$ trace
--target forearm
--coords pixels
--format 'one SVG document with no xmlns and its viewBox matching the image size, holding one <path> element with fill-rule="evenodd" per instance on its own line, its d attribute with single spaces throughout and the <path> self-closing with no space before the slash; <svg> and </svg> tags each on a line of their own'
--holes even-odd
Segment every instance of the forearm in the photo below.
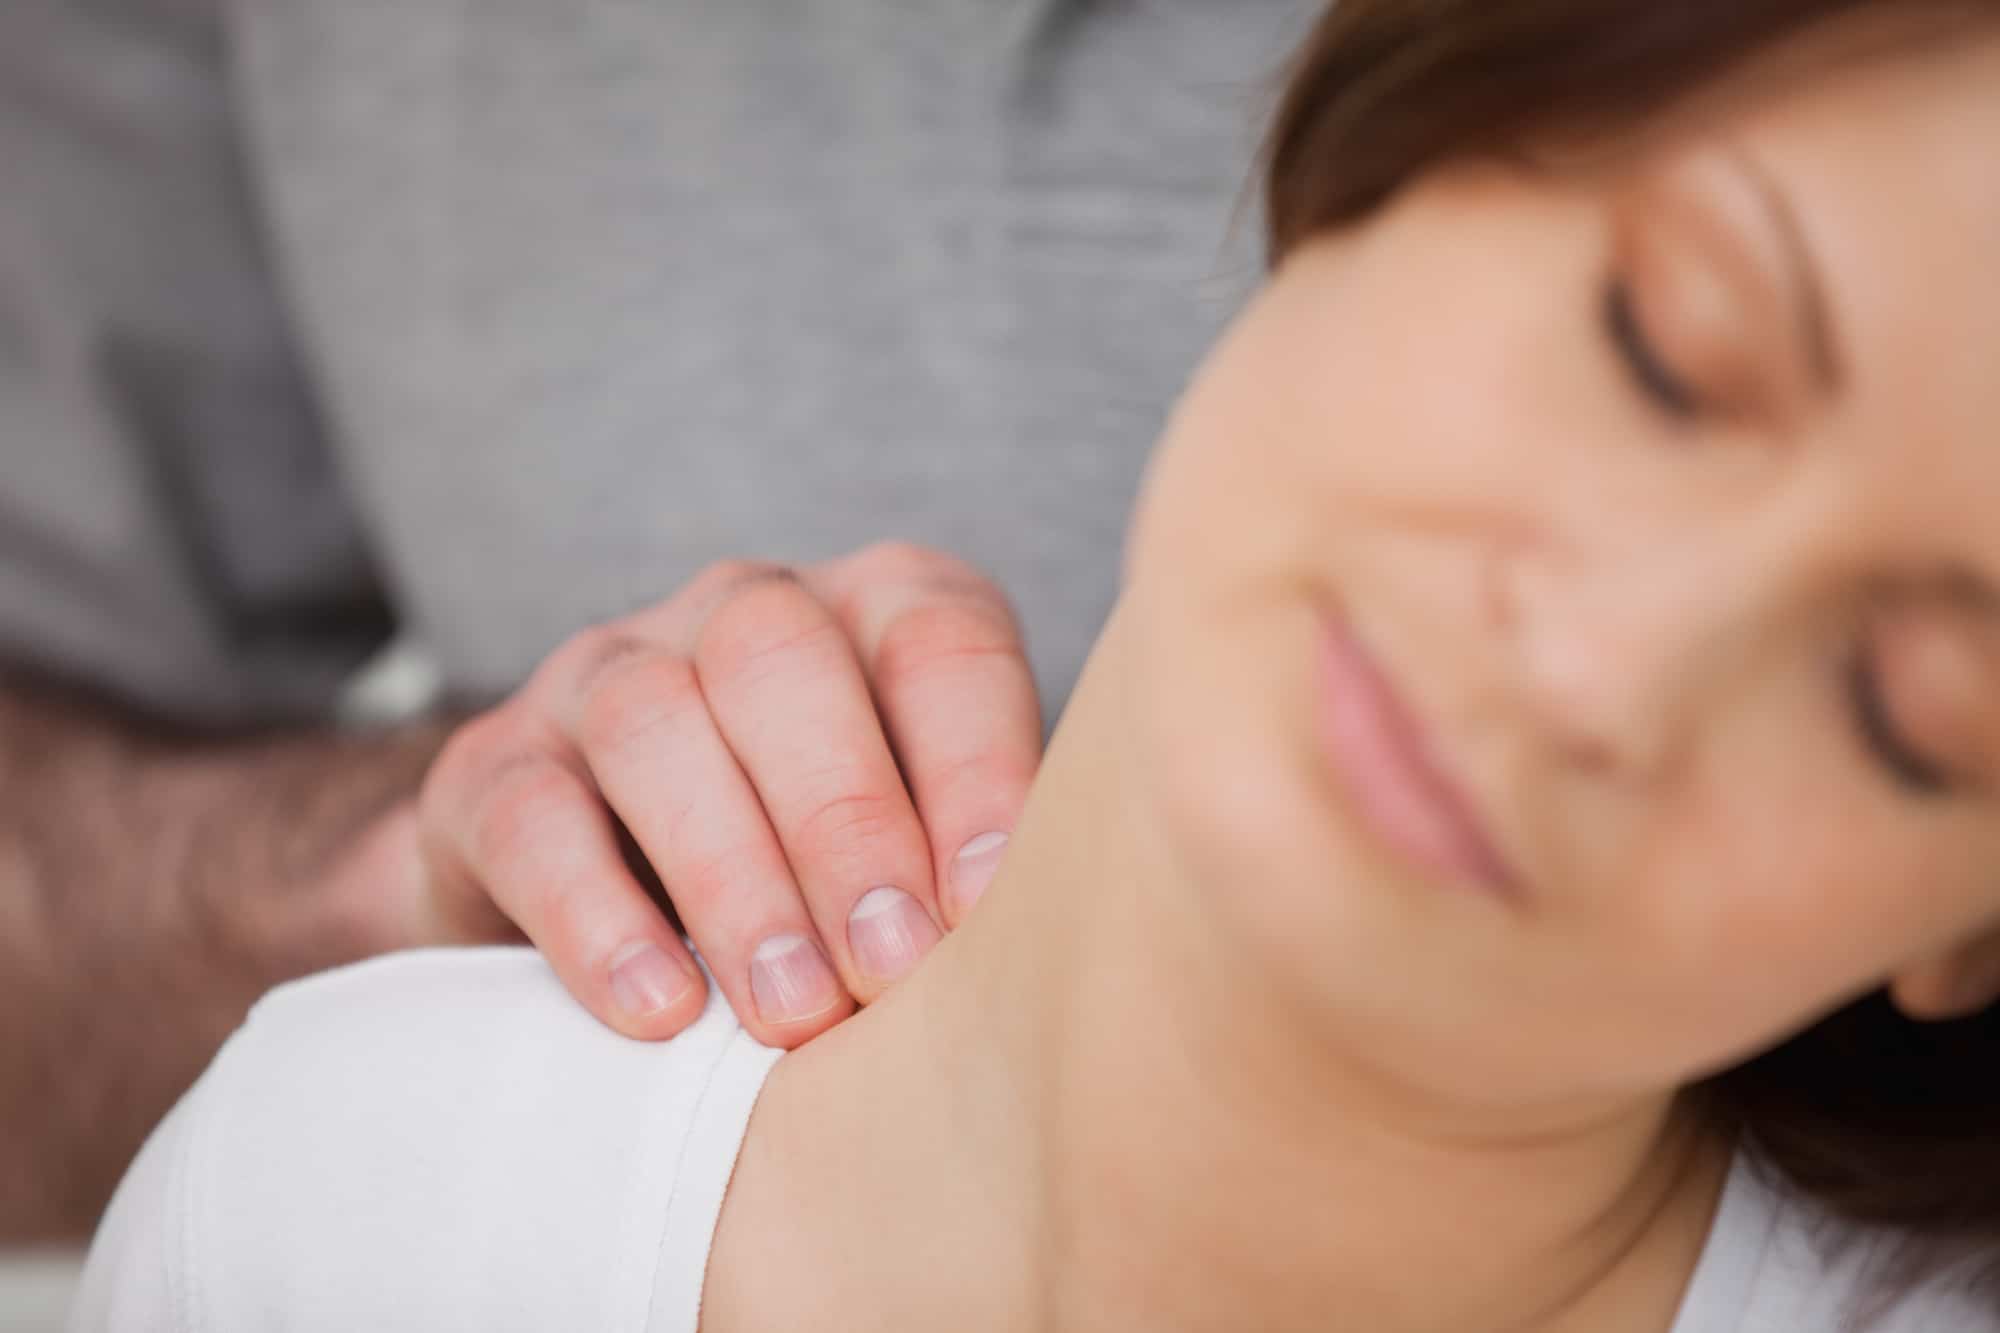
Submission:
<svg viewBox="0 0 2000 1333">
<path fill-rule="evenodd" d="M 430 725 L 363 737 L 320 732 L 223 738 L 162 735 L 91 704 L 16 682 L 0 682 L 0 1127 L 0 1242 L 85 1234 L 143 1138 L 263 990 L 283 979 L 425 938 L 424 924 L 409 919 L 423 895 L 386 877 L 417 873 L 398 842 L 410 836 L 403 801 L 414 792 L 444 730 Z"/>
</svg>

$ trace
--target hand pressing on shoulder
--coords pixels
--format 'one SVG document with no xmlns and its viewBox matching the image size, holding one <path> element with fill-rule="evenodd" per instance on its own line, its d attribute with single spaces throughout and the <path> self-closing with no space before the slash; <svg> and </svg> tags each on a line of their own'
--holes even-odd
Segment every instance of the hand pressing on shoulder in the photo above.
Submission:
<svg viewBox="0 0 2000 1333">
<path fill-rule="evenodd" d="M 1041 717 L 1016 618 L 999 587 L 959 560 L 924 548 L 890 542 L 808 568 L 732 561 L 710 567 L 664 603 L 580 633 L 555 652 L 514 696 L 457 729 L 430 769 L 407 829 L 424 867 L 424 900 L 436 917 L 419 932 L 441 938 L 489 938 L 509 921 L 544 953 L 567 988 L 601 1021 L 635 1038 L 671 1037 L 701 1013 L 707 987 L 669 913 L 694 943 L 745 1026 L 763 1043 L 791 1048 L 840 1021 L 901 977 L 971 909 L 995 869 L 1040 758 Z"/>
</svg>

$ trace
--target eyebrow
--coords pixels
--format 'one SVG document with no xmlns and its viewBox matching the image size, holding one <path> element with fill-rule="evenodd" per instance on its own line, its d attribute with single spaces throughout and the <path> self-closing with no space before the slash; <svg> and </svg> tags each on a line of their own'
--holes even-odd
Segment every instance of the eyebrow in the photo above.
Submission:
<svg viewBox="0 0 2000 1333">
<path fill-rule="evenodd" d="M 1823 392 L 1832 395 L 1843 387 L 1844 377 L 1841 358 L 1837 355 L 1823 285 L 1798 216 L 1784 190 L 1758 160 L 1744 146 L 1736 145 L 1727 153 L 1748 178 L 1779 235 L 1788 260 L 1795 297 L 1795 315 L 1805 338 L 1812 371 Z"/>
</svg>

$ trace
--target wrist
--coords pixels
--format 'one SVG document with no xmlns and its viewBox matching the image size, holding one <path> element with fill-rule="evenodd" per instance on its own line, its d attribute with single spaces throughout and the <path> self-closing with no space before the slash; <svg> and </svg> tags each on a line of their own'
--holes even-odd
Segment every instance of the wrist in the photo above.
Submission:
<svg viewBox="0 0 2000 1333">
<path fill-rule="evenodd" d="M 213 755 L 199 780 L 201 808 L 191 820 L 190 851 L 179 879 L 202 945 L 224 966 L 254 979 L 257 991 L 301 975 L 437 938 L 437 930 L 428 921 L 423 862 L 418 846 L 414 794 L 439 739 L 429 730 L 373 737 L 329 736 L 295 739 L 249 751 Z"/>
</svg>

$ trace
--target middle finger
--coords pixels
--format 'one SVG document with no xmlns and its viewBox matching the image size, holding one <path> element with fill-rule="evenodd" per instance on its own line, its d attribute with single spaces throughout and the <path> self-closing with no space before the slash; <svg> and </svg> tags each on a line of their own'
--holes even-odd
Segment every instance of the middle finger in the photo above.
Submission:
<svg viewBox="0 0 2000 1333">
<path fill-rule="evenodd" d="M 827 608 L 793 579 L 759 579 L 715 607 L 700 627 L 693 655 L 698 680 L 720 730 L 764 804 L 820 933 L 852 993 L 869 1000 L 905 973 L 940 938 L 929 846 L 888 744 L 864 675 L 844 632 Z"/>
</svg>

